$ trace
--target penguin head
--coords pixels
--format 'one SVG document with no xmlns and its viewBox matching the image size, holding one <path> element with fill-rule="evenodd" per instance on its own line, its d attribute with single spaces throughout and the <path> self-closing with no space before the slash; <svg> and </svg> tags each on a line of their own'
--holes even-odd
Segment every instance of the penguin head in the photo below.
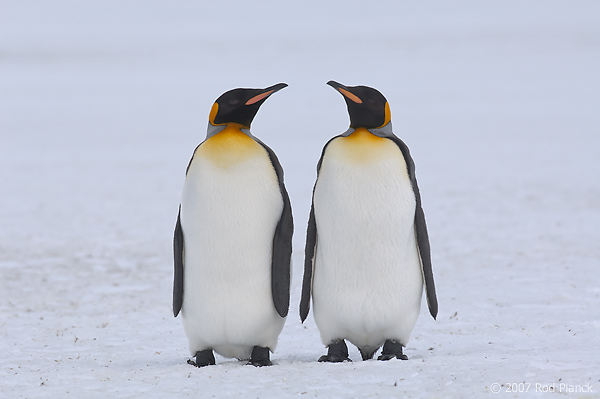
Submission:
<svg viewBox="0 0 600 399">
<path fill-rule="evenodd" d="M 237 88 L 224 93 L 217 99 L 213 105 L 209 115 L 209 121 L 211 125 L 225 125 L 231 123 L 236 123 L 241 125 L 246 128 L 250 128 L 251 123 L 258 111 L 260 107 L 270 95 L 286 87 L 286 83 L 281 83 L 262 89 Z"/>
<path fill-rule="evenodd" d="M 391 119 L 391 114 L 388 102 L 384 96 L 376 89 L 366 86 L 346 86 L 334 81 L 330 81 L 326 83 L 331 86 L 343 95 L 346 102 L 350 119 L 350 127 L 355 129 L 360 128 L 370 129 L 383 127 L 389 123 Z"/>
</svg>

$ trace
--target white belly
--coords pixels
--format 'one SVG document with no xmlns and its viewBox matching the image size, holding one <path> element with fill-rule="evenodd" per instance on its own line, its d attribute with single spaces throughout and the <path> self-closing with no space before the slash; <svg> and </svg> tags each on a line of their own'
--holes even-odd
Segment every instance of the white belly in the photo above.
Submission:
<svg viewBox="0 0 600 399">
<path fill-rule="evenodd" d="M 377 348 L 387 339 L 394 339 L 406 345 L 419 313 L 423 283 L 422 274 L 414 230 L 415 198 L 401 153 L 397 146 L 389 140 L 372 158 L 358 160 L 348 157 L 342 141 L 336 139 L 329 145 L 323 160 L 314 194 L 314 206 L 317 228 L 317 242 L 312 295 L 315 319 L 325 346 L 338 339 L 347 339 L 360 348 Z"/>
<path fill-rule="evenodd" d="M 181 205 L 181 221 L 185 244 L 184 261 L 184 295 L 181 313 L 192 356 L 199 350 L 212 349 L 226 357 L 248 358 L 254 345 L 270 348 L 274 350 L 285 320 L 278 315 L 274 307 L 271 290 L 271 263 L 273 234 L 283 208 L 283 203 L 276 175 L 265 150 L 261 148 L 264 154 L 246 157 L 240 162 L 222 167 L 197 151 L 186 178 Z"/>
</svg>

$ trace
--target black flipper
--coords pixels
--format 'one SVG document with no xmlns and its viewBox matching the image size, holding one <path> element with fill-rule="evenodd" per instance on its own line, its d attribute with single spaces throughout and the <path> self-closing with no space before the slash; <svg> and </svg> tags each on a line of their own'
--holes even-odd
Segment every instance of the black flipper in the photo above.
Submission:
<svg viewBox="0 0 600 399">
<path fill-rule="evenodd" d="M 300 307 L 300 317 L 302 322 L 304 322 L 308 315 L 310 308 L 311 289 L 313 268 L 313 261 L 315 253 L 317 237 L 317 230 L 314 212 L 314 189 L 317 183 L 316 181 L 313 190 L 313 197 L 307 230 L 305 249 L 304 271 L 301 298 Z M 325 145 L 317 165 L 317 181 L 325 151 L 330 142 L 336 138 L 340 137 L 343 135 L 338 135 L 329 140 Z"/>
<path fill-rule="evenodd" d="M 175 317 L 179 314 L 182 306 L 183 296 L 184 268 L 183 262 L 184 240 L 180 219 L 181 207 L 180 206 L 175 229 L 173 242 L 174 256 L 174 271 L 173 294 L 173 313 Z"/>
<path fill-rule="evenodd" d="M 281 216 L 275 230 L 273 239 L 272 262 L 272 293 L 275 309 L 281 317 L 286 317 L 289 309 L 290 295 L 291 262 L 292 248 L 293 220 L 290 200 L 284 184 L 284 174 L 283 169 L 274 152 L 266 145 L 259 140 L 255 138 L 256 141 L 263 146 L 269 155 L 272 164 L 276 172 L 284 205 Z"/>
<path fill-rule="evenodd" d="M 174 258 L 174 271 L 173 294 L 173 313 L 176 318 L 182 307 L 184 283 L 184 238 L 180 219 L 181 209 L 181 205 L 180 205 L 175 229 L 173 242 Z M 194 157 L 195 153 L 204 141 L 196 147 L 186 169 L 186 177 Z"/>
<path fill-rule="evenodd" d="M 396 136 L 389 136 L 388 138 L 397 144 L 403 155 L 407 166 L 408 172 L 416 200 L 415 225 L 417 243 L 421 259 L 422 268 L 426 291 L 427 300 L 430 313 L 434 319 L 437 317 L 438 310 L 438 306 L 433 275 L 431 260 L 430 246 L 424 212 L 422 208 L 420 193 L 416 179 L 414 162 L 407 146 L 401 139 Z"/>
<path fill-rule="evenodd" d="M 302 322 L 304 322 L 308 315 L 310 308 L 311 289 L 313 268 L 313 259 L 315 254 L 317 230 L 314 213 L 314 202 L 311 206 L 310 214 L 308 224 L 305 249 L 305 255 L 304 270 L 300 308 L 300 317 Z"/>
</svg>

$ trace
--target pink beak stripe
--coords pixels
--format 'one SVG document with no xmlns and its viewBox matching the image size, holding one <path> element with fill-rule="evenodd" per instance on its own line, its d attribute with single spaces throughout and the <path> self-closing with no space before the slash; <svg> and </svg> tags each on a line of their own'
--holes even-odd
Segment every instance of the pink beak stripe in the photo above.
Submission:
<svg viewBox="0 0 600 399">
<path fill-rule="evenodd" d="M 267 97 L 273 93 L 273 90 L 266 92 L 253 97 L 246 102 L 245 105 L 251 105 L 257 102 L 262 100 Z"/>
</svg>

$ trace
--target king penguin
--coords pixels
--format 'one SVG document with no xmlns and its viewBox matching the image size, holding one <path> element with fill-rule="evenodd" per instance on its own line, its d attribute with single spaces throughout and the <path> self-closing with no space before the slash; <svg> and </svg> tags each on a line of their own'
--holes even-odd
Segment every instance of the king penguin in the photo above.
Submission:
<svg viewBox="0 0 600 399">
<path fill-rule="evenodd" d="M 429 239 L 413 162 L 406 144 L 392 132 L 390 107 L 385 97 L 378 90 L 365 86 L 346 86 L 330 80 L 327 84 L 341 93 L 346 102 L 350 119 L 350 128 L 344 133 L 329 140 L 324 147 L 317 168 L 317 179 L 314 187 L 305 248 L 305 263 L 300 310 L 301 321 L 305 320 L 309 312 L 311 293 L 315 320 L 323 343 L 329 351 L 318 360 L 324 362 L 350 361 L 345 339 L 358 347 L 363 360 L 371 359 L 377 350 L 384 345 L 379 360 L 399 359 L 407 360 L 403 350 L 417 321 L 424 285 L 430 313 L 435 320 L 437 313 L 437 301 L 431 264 Z"/>
<path fill-rule="evenodd" d="M 188 166 L 174 234 L 174 271 L 173 312 L 175 317 L 181 312 L 184 329 L 188 339 L 190 352 L 195 359 L 187 362 L 198 367 L 216 364 L 213 351 L 225 357 L 249 361 L 254 366 L 271 366 L 270 352 L 274 351 L 288 312 L 290 289 L 290 267 L 292 247 L 293 222 L 290 202 L 284 183 L 283 171 L 274 151 L 250 133 L 250 125 L 263 102 L 271 95 L 288 85 L 281 83 L 264 89 L 237 88 L 224 93 L 216 101 L 210 110 L 207 137 L 195 150 Z"/>
</svg>

